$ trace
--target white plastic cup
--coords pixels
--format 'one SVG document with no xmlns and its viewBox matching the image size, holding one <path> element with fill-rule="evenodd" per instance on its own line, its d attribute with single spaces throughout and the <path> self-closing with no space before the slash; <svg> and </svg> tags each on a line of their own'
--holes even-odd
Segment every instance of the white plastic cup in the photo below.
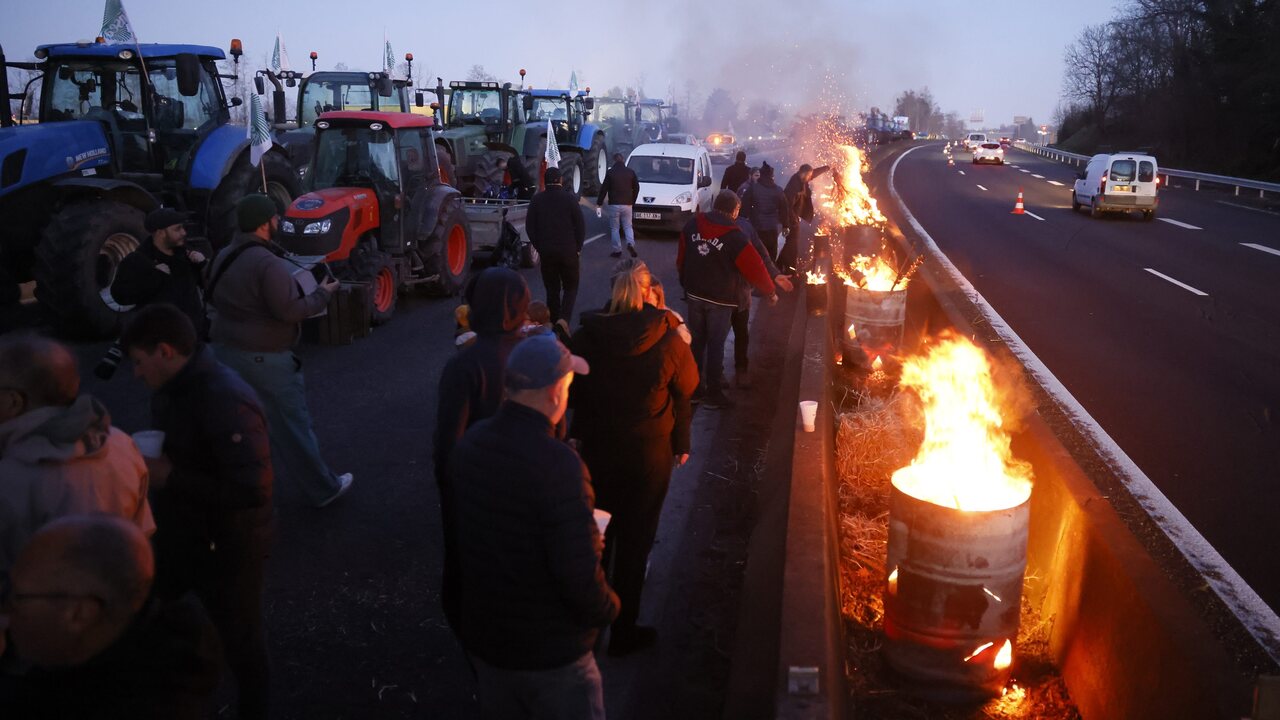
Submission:
<svg viewBox="0 0 1280 720">
<path fill-rule="evenodd" d="M 801 416 L 805 432 L 815 432 L 816 416 L 818 403 L 815 401 L 808 400 L 799 402 L 800 408 Z"/>
<path fill-rule="evenodd" d="M 607 527 L 611 519 L 611 515 L 609 512 L 596 508 L 598 509 L 594 509 L 594 518 L 598 526 L 601 536 L 605 535 Z"/>
<path fill-rule="evenodd" d="M 157 430 L 146 430 L 136 432 L 131 436 L 143 457 L 154 458 L 160 458 L 163 454 L 163 447 L 165 436 L 165 432 Z"/>
</svg>

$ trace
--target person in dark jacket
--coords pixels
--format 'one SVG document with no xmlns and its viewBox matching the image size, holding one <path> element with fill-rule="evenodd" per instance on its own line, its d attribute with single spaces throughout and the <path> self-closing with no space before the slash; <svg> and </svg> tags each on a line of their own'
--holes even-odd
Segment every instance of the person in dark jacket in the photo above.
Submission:
<svg viewBox="0 0 1280 720">
<path fill-rule="evenodd" d="M 761 165 L 759 180 L 751 185 L 741 199 L 742 212 L 756 229 L 771 257 L 776 259 L 778 255 L 778 235 L 791 226 L 790 210 L 783 192 L 777 185 L 774 179 L 774 168 L 766 162 Z"/>
<path fill-rule="evenodd" d="M 602 684 L 592 650 L 599 631 L 618 615 L 619 600 L 606 582 L 600 560 L 602 543 L 594 512 L 594 498 L 588 473 L 577 453 L 553 434 L 567 407 L 569 388 L 576 374 L 587 374 L 589 367 L 547 332 L 523 340 L 509 355 L 504 381 L 509 396 L 495 414 L 470 428 L 451 454 L 448 483 L 457 502 L 457 547 L 461 567 L 460 640 L 476 671 L 483 719 L 554 718 L 604 720 Z"/>
<path fill-rule="evenodd" d="M 779 254 L 778 265 L 785 273 L 794 274 L 798 257 L 799 233 L 799 221 L 812 222 L 815 215 L 810 182 L 827 170 L 826 166 L 815 169 L 807 163 L 801 165 L 797 172 L 789 179 L 784 191 L 790 210 L 791 221 L 787 231 L 788 241 Z"/>
<path fill-rule="evenodd" d="M 640 188 L 638 178 L 635 172 L 626 166 L 623 155 L 616 152 L 613 157 L 614 164 L 607 171 L 597 199 L 597 215 L 602 208 L 608 212 L 611 235 L 611 257 L 620 257 L 622 252 L 622 239 L 625 234 L 626 248 L 631 257 L 636 257 L 633 223 L 633 207 L 638 197 Z"/>
<path fill-rule="evenodd" d="M 657 630 L 636 624 L 648 557 L 653 544 L 673 467 L 685 464 L 690 453 L 691 398 L 698 385 L 698 371 L 689 345 L 679 336 L 673 315 L 646 303 L 652 281 L 647 265 L 636 260 L 613 279 L 611 300 L 604 311 L 584 314 L 581 329 L 574 334 L 571 348 L 591 365 L 592 373 L 576 381 L 569 397 L 574 413 L 572 435 L 580 440 L 582 457 L 591 473 L 599 507 L 613 514 L 607 532 L 605 557 L 614 560 L 611 581 L 621 600 L 621 610 L 611 629 L 609 654 L 624 655 L 654 644 Z"/>
<path fill-rule="evenodd" d="M 746 163 L 746 153 L 742 151 L 738 151 L 735 158 L 735 163 L 727 167 L 722 176 L 720 185 L 721 189 L 727 189 L 737 192 L 742 185 L 748 182 L 751 176 L 752 170 Z"/>
<path fill-rule="evenodd" d="M 201 252 L 185 248 L 186 233 L 184 225 L 186 214 L 170 208 L 161 207 L 149 213 L 145 219 L 145 228 L 152 235 L 121 262 L 111 287 L 112 298 L 122 305 L 144 306 L 153 303 L 170 303 L 186 313 L 201 335 L 208 329 L 201 292 L 202 274 L 207 261 Z"/>
<path fill-rule="evenodd" d="M 730 329 L 732 314 L 739 304 L 739 277 L 744 278 L 773 304 L 778 300 L 773 283 L 758 253 L 735 223 L 739 210 L 739 197 L 731 191 L 723 190 L 715 197 L 712 213 L 699 214 L 684 227 L 677 251 L 677 270 L 688 301 L 687 322 L 692 335 L 692 350 L 702 376 L 706 407 L 715 409 L 731 404 L 723 390 L 723 346 Z"/>
<path fill-rule="evenodd" d="M 527 211 L 526 227 L 530 241 L 539 252 L 541 273 L 553 322 L 563 319 L 571 320 L 578 292 L 580 272 L 580 254 L 585 241 L 585 224 L 577 197 L 562 187 L 561 172 L 556 168 L 549 168 L 545 174 L 546 189 L 534 196 Z"/>
<path fill-rule="evenodd" d="M 217 361 L 209 347 L 199 345 L 191 322 L 174 306 L 163 304 L 143 308 L 126 327 L 120 341 L 134 364 L 135 372 L 155 393 L 152 402 L 152 427 L 165 433 L 163 457 L 148 459 L 157 527 L 155 539 L 158 593 L 171 599 L 195 591 L 214 620 L 239 691 L 238 718 L 268 717 L 269 667 L 263 616 L 264 567 L 269 548 L 272 471 L 267 421 L 253 390 L 234 372 Z"/>
<path fill-rule="evenodd" d="M 434 432 L 434 470 L 439 492 L 444 544 L 444 572 L 442 584 L 442 602 L 445 616 L 456 632 L 458 628 L 458 558 L 456 550 L 455 507 L 447 480 L 450 457 L 456 445 L 472 425 L 493 415 L 501 404 L 504 393 L 503 379 L 508 355 L 522 339 L 521 330 L 526 323 L 530 301 L 529 290 L 521 274 L 506 268 L 489 268 L 473 278 L 464 290 L 470 331 L 476 334 L 474 342 L 446 362 L 438 385 L 436 426 Z"/>
<path fill-rule="evenodd" d="M 215 630 L 197 600 L 191 594 L 177 600 L 163 600 L 151 594 L 154 566 L 151 548 L 141 530 L 121 519 L 103 515 L 62 516 L 39 530 L 22 550 L 3 591 L 13 650 L 32 669 L 0 688 L 0 715 L 17 720 L 205 720 L 212 717 L 221 661 Z"/>
<path fill-rule="evenodd" d="M 734 360 L 735 370 L 734 383 L 736 387 L 743 389 L 750 387 L 749 366 L 749 333 L 752 285 L 740 276 L 738 284 L 738 302 L 731 319 L 731 326 L 734 337 Z M 769 257 L 767 251 L 754 228 L 747 219 L 739 216 L 736 221 L 739 228 L 749 240 L 756 251 L 761 257 L 767 272 L 773 279 L 775 286 L 785 292 L 793 290 L 790 281 L 777 267 Z"/>
</svg>

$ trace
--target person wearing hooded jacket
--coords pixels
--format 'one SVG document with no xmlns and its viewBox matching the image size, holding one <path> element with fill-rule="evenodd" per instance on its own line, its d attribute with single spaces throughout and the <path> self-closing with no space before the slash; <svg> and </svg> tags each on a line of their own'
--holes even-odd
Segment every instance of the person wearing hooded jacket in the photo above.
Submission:
<svg viewBox="0 0 1280 720">
<path fill-rule="evenodd" d="M 688 301 L 688 323 L 692 338 L 692 351 L 704 381 L 705 406 L 713 409 L 731 405 L 724 391 L 723 371 L 723 347 L 731 325 L 732 314 L 739 304 L 739 279 L 743 278 L 773 304 L 777 301 L 774 284 L 759 254 L 736 223 L 740 206 L 739 197 L 731 191 L 723 190 L 715 197 L 712 212 L 698 215 L 685 226 L 677 252 L 677 270 Z"/>
<path fill-rule="evenodd" d="M 752 169 L 746 164 L 746 153 L 742 151 L 738 151 L 735 158 L 735 163 L 727 167 L 722 175 L 720 188 L 737 191 L 740 187 L 748 182 L 752 173 Z"/>
<path fill-rule="evenodd" d="M 612 626 L 609 654 L 621 656 L 648 646 L 656 640 L 656 630 L 636 625 L 648 556 L 653 544 L 673 467 L 686 463 L 690 450 L 691 398 L 698 385 L 698 374 L 690 346 L 681 339 L 673 314 L 646 303 L 650 288 L 650 271 L 642 261 L 630 261 L 614 278 L 610 303 L 603 311 L 584 313 L 580 329 L 572 336 L 572 351 L 588 362 L 592 373 L 577 378 L 570 392 L 570 407 L 575 410 L 571 435 L 579 439 L 582 456 L 592 476 L 598 507 L 613 514 L 606 533 L 605 558 L 613 556 L 612 584 L 621 601 L 621 609 Z"/>
<path fill-rule="evenodd" d="M 105 513 L 125 518 L 150 536 L 156 528 L 147 498 L 149 476 L 144 460 L 130 437 L 111 424 L 111 416 L 103 404 L 89 395 L 79 395 L 79 374 L 74 356 L 61 344 L 39 337 L 11 336 L 0 340 L 0 574 L 8 571 L 22 547 L 39 528 L 52 519 L 71 514 Z"/>
<path fill-rule="evenodd" d="M 742 212 L 756 229 L 771 257 L 776 260 L 779 254 L 778 235 L 792 225 L 790 206 L 783 191 L 774 181 L 774 168 L 766 162 L 761 165 L 759 180 L 752 184 L 741 199 Z"/>
<path fill-rule="evenodd" d="M 464 297 L 469 308 L 468 319 L 470 330 L 476 334 L 474 342 L 450 358 L 443 368 L 438 388 L 436 426 L 434 432 L 434 469 L 440 497 L 445 552 L 442 601 L 446 618 L 456 631 L 459 614 L 458 600 L 459 574 L 455 529 L 455 507 L 447 480 L 450 456 L 467 429 L 477 422 L 493 415 L 502 403 L 504 370 L 510 352 L 522 338 L 521 331 L 526 322 L 531 297 L 528 286 L 520 274 L 508 268 L 494 267 L 485 270 L 470 281 L 464 291 Z"/>
</svg>

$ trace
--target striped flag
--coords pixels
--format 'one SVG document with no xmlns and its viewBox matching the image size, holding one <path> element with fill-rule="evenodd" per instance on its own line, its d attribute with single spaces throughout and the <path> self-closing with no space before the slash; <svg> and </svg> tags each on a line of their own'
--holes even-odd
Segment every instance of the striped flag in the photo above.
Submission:
<svg viewBox="0 0 1280 720">
<path fill-rule="evenodd" d="M 572 70 L 568 88 L 571 95 L 576 94 L 579 88 L 579 85 L 576 73 L 577 72 Z"/>
<path fill-rule="evenodd" d="M 384 34 L 384 47 L 385 49 L 384 68 L 389 74 L 395 69 L 395 60 L 391 44 Z"/>
<path fill-rule="evenodd" d="M 278 32 L 277 34 L 271 61 L 271 67 L 272 71 L 278 74 L 283 71 L 291 71 L 286 49 Z"/>
<path fill-rule="evenodd" d="M 123 0 L 106 0 L 102 25 L 100 33 L 101 37 L 113 43 L 137 43 L 137 39 L 123 5 Z"/>
<path fill-rule="evenodd" d="M 258 166 L 263 155 L 271 149 L 272 141 L 270 128 L 261 98 L 256 92 L 250 92 L 250 109 L 247 135 L 250 145 L 250 158 L 252 165 Z"/>
<path fill-rule="evenodd" d="M 545 155 L 546 167 L 559 167 L 561 160 L 561 154 L 559 150 L 552 121 L 548 118 L 547 137 L 547 142 Z"/>
</svg>

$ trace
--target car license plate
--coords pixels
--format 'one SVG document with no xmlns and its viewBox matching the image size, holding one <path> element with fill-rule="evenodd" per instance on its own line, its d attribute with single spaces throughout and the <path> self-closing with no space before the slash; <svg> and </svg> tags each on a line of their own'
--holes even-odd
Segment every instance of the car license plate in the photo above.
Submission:
<svg viewBox="0 0 1280 720">
<path fill-rule="evenodd" d="M 1113 188 L 1114 191 L 1119 192 L 1127 192 L 1131 190 L 1130 186 L 1118 185 Z"/>
<path fill-rule="evenodd" d="M 635 212 L 635 218 L 641 220 L 661 220 L 661 214 L 653 212 Z"/>
</svg>

